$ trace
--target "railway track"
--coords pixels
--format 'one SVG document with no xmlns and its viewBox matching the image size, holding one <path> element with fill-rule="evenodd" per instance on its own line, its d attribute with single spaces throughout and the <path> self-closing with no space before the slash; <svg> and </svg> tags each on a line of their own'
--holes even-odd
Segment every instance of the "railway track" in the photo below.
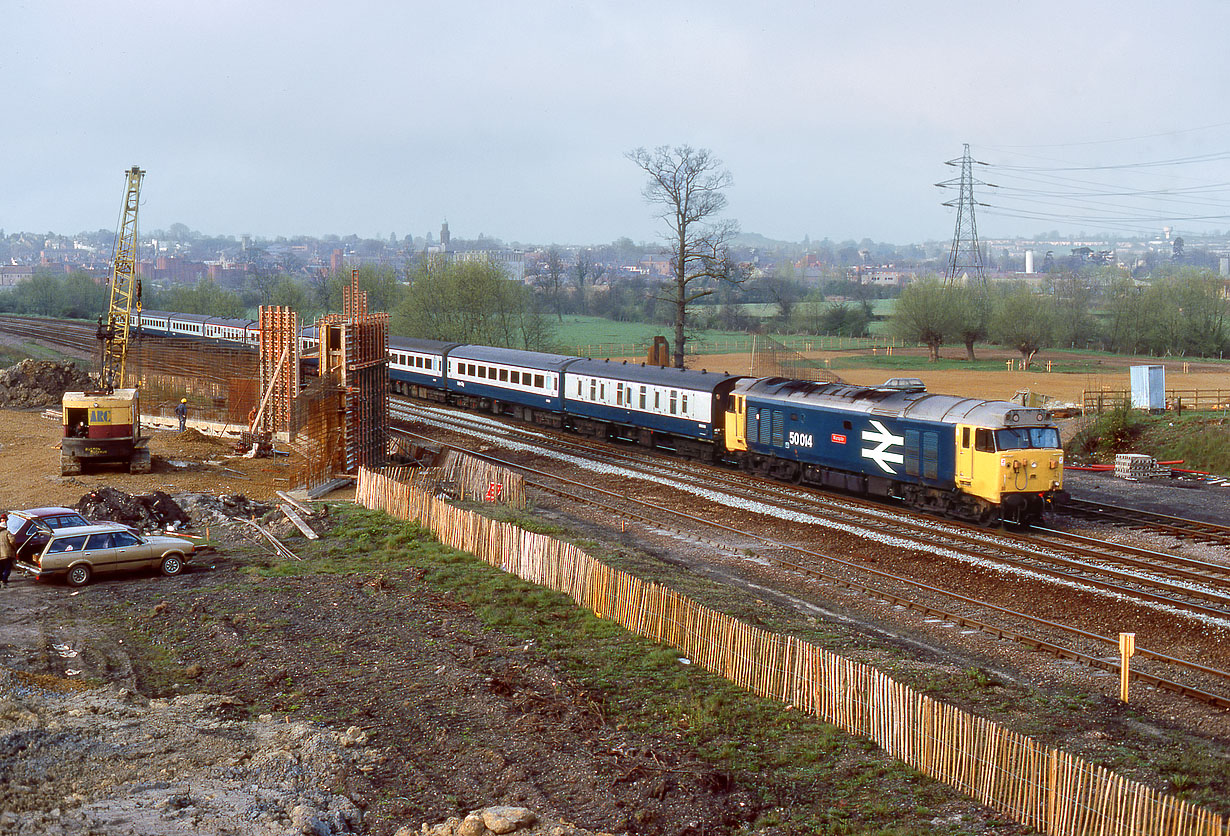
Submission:
<svg viewBox="0 0 1230 836">
<path fill-rule="evenodd" d="M 664 507 L 584 484 L 485 454 L 477 454 L 527 473 L 533 485 L 572 501 L 601 508 L 601 513 L 661 528 L 664 516 L 686 521 L 682 535 L 695 539 L 697 526 L 708 526 L 718 533 L 710 542 L 728 551 L 732 537 L 758 540 L 763 549 L 762 559 L 787 570 L 848 589 L 950 624 L 1008 639 L 1090 667 L 1115 672 L 1119 664 L 1106 654 L 1117 645 L 1118 638 L 1041 618 L 1016 609 L 795 544 Z M 1120 563 L 1138 561 L 1130 573 L 1110 567 L 1108 574 L 1125 576 L 1113 581 L 1092 576 L 1109 570 L 1089 561 L 1105 545 L 1084 538 L 1085 563 L 1059 556 L 1060 568 L 1050 569 L 1051 577 L 1095 588 L 1120 598 L 1145 601 L 1198 618 L 1230 619 L 1230 588 L 1225 567 L 1193 561 L 1181 570 L 1189 575 L 1185 582 L 1173 584 L 1166 594 L 1148 589 L 1142 567 L 1157 568 L 1163 555 L 1129 547 L 1115 554 Z M 1029 558 L 1006 555 L 1059 550 L 1052 535 L 1013 546 L 1005 536 L 978 530 L 962 531 L 938 521 L 900 520 L 896 511 L 876 508 L 866 512 L 856 525 L 871 527 L 880 516 L 880 532 L 915 538 L 913 548 L 948 551 L 963 543 L 967 557 L 997 561 L 1014 560 L 1022 567 Z M 664 468 L 670 479 L 700 480 L 712 491 L 727 492 L 729 474 L 689 474 L 677 462 L 657 459 L 645 465 L 643 451 L 621 458 L 607 446 L 559 439 L 529 427 L 520 441 L 544 454 L 550 446 L 561 456 L 594 459 L 602 466 L 642 469 L 641 477 L 653 481 Z M 1138 655 L 1154 666 L 1182 673 L 1165 675 L 1137 669 L 1139 680 L 1222 707 L 1230 707 L 1225 694 L 1230 687 L 1230 673 L 1139 646 Z M 746 494 L 745 499 L 765 502 L 783 492 L 789 512 L 823 515 L 825 510 L 789 494 L 797 489 L 766 482 L 765 491 Z M 486 415 L 476 434 L 489 444 L 505 444 Z M 422 405 L 399 402 L 392 411 L 412 421 L 411 412 Z M 827 512 L 848 519 L 851 511 L 843 499 Z M 943 541 L 920 542 L 917 538 L 933 535 L 936 523 L 944 527 Z M 1028 565 L 1027 571 L 1046 574 L 1042 565 Z M 499 424 L 503 431 L 516 433 L 520 426 Z M 475 415 L 456 413 L 463 424 Z M 448 411 L 426 407 L 437 416 Z M 1161 580 L 1151 586 L 1165 588 L 1167 582 Z"/>
<path fill-rule="evenodd" d="M 756 541 L 765 549 L 756 556 L 776 566 L 812 579 L 884 601 L 895 607 L 1020 644 L 1078 664 L 1116 674 L 1120 665 L 1105 655 L 1087 652 L 1043 634 L 1056 631 L 1072 640 L 1114 648 L 1118 640 L 1073 627 L 854 563 L 834 556 L 593 486 L 473 450 L 462 450 L 468 454 L 527 474 L 527 483 L 578 505 L 590 505 L 605 515 L 653 527 L 673 529 L 678 536 L 696 539 L 696 526 L 711 528 L 723 535 Z M 1180 670 L 1212 683 L 1201 687 L 1137 668 L 1132 674 L 1134 680 L 1221 708 L 1230 708 L 1230 672 L 1160 653 L 1137 645 L 1135 654 L 1160 666 Z M 836 566 L 920 593 L 947 599 L 951 603 L 941 606 L 916 594 L 903 594 L 884 585 L 858 581 L 832 570 Z M 1039 628 L 1037 633 L 1001 622 L 997 624 L 957 609 L 955 605 L 982 610 Z M 707 541 L 717 548 L 729 549 L 729 542 L 715 539 Z M 401 434 L 430 441 L 428 437 L 396 429 Z M 1221 686 L 1222 694 L 1207 689 Z"/>
<path fill-rule="evenodd" d="M 622 451 L 603 444 L 555 436 L 545 439 L 537 429 L 526 429 L 522 437 L 541 447 L 548 444 L 564 455 L 576 455 L 617 467 L 629 469 L 650 480 L 660 473 L 698 493 L 715 490 L 748 503 L 764 503 L 848 533 L 897 538 L 903 546 L 944 549 L 950 556 L 972 562 L 990 559 L 1018 570 L 1037 573 L 1056 581 L 1076 583 L 1104 592 L 1136 598 L 1192 614 L 1230 620 L 1230 567 L 1191 559 L 1176 558 L 1140 548 L 1067 536 L 1064 532 L 1050 531 L 1051 537 L 1011 536 L 872 503 L 864 503 L 766 480 L 751 479 L 719 469 L 658 457 L 649 459 L 639 450 Z M 464 430 L 473 415 L 432 409 L 434 419 Z M 393 411 L 405 415 L 419 406 L 402 400 Z M 516 433 L 523 428 L 504 424 L 505 432 Z"/>
<path fill-rule="evenodd" d="M 0 332 L 23 338 L 78 351 L 93 352 L 98 351 L 97 327 L 80 321 L 55 319 L 37 319 L 9 316 L 0 316 Z"/>
<path fill-rule="evenodd" d="M 1067 499 L 1059 510 L 1063 513 L 1085 519 L 1112 523 L 1120 527 L 1154 532 L 1169 535 L 1178 539 L 1210 543 L 1230 547 L 1230 526 L 1194 520 L 1136 509 L 1125 508 L 1105 503 L 1074 499 Z"/>
</svg>

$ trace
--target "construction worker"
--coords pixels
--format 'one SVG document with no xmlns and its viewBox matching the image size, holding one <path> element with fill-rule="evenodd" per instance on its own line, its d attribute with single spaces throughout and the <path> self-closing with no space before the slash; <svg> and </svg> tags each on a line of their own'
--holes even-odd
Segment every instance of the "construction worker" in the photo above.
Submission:
<svg viewBox="0 0 1230 836">
<path fill-rule="evenodd" d="M 179 420 L 179 431 L 184 432 L 186 428 L 186 420 L 188 412 L 187 399 L 183 398 L 175 409 L 175 413 Z"/>
<path fill-rule="evenodd" d="M 16 545 L 14 536 L 8 529 L 8 514 L 0 513 L 0 536 L 0 584 L 7 588 L 9 584 L 9 577 L 16 558 Z"/>
</svg>

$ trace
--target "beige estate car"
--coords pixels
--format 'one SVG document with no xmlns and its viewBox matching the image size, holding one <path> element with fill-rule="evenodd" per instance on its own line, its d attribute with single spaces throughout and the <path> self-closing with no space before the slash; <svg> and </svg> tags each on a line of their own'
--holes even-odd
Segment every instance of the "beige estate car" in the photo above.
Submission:
<svg viewBox="0 0 1230 836">
<path fill-rule="evenodd" d="M 135 534 L 126 526 L 113 523 L 103 523 L 54 531 L 42 551 L 29 562 L 21 561 L 17 565 L 39 579 L 63 575 L 71 586 L 87 585 L 97 573 L 154 568 L 169 576 L 178 575 L 190 561 L 194 551 L 194 543 L 177 537 Z"/>
</svg>

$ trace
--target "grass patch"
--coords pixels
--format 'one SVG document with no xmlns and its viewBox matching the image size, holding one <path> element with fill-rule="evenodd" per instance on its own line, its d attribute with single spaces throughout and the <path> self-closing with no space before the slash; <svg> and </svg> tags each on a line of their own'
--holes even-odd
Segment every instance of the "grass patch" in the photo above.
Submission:
<svg viewBox="0 0 1230 836">
<path fill-rule="evenodd" d="M 1147 454 L 1160 461 L 1184 461 L 1180 467 L 1222 475 L 1230 475 L 1230 421 L 1220 413 L 1186 411 L 1182 413 L 1170 412 L 1154 415 L 1131 409 L 1118 409 L 1097 417 L 1091 424 L 1080 431 L 1066 446 L 1066 451 L 1074 460 L 1104 463 L 1113 463 L 1116 454 L 1129 452 Z"/>
<path fill-rule="evenodd" d="M 581 608 L 567 596 L 527 582 L 435 542 L 420 526 L 354 507 L 338 507 L 339 526 L 326 541 L 303 549 L 303 560 L 251 568 L 261 576 L 273 578 L 294 574 L 368 573 L 388 569 L 415 569 L 417 577 L 433 590 L 465 605 L 487 628 L 524 642 L 549 658 L 557 671 L 582 688 L 593 708 L 610 725 L 681 742 L 706 762 L 715 782 L 739 786 L 755 794 L 791 831 L 810 832 L 905 834 L 917 829 L 900 824 L 904 810 L 930 810 L 952 802 L 952 791 L 887 758 L 872 745 L 770 700 L 759 699 L 694 665 L 674 648 L 645 641 Z M 748 598 L 748 615 L 755 604 Z"/>
<path fill-rule="evenodd" d="M 20 345 L 0 345 L 0 367 L 6 368 L 27 359 L 46 360 L 58 362 L 64 361 L 79 362 L 55 349 L 34 343 L 27 342 Z"/>
</svg>

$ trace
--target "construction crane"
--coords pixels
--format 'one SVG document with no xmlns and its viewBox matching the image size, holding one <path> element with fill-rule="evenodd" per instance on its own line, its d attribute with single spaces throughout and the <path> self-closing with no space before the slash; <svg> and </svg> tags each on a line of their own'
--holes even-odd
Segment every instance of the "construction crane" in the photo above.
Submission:
<svg viewBox="0 0 1230 836">
<path fill-rule="evenodd" d="M 99 338 L 101 342 L 101 358 L 98 382 L 100 389 L 108 391 L 124 386 L 131 316 L 134 311 L 139 314 L 141 310 L 141 290 L 138 275 L 137 248 L 137 223 L 140 188 L 145 172 L 134 165 L 126 174 L 126 189 L 115 246 L 109 296 L 109 307 L 105 322 L 99 317 Z"/>
<path fill-rule="evenodd" d="M 107 315 L 99 318 L 100 359 L 96 389 L 83 392 L 65 392 L 62 403 L 63 433 L 61 444 L 61 475 L 79 474 L 85 464 L 97 462 L 124 462 L 131 473 L 144 473 L 150 470 L 149 438 L 141 436 L 139 393 L 137 387 L 124 388 L 132 313 L 141 311 L 137 253 L 137 223 L 140 189 L 145 172 L 134 166 L 126 172 L 126 185 L 114 253 Z"/>
</svg>

